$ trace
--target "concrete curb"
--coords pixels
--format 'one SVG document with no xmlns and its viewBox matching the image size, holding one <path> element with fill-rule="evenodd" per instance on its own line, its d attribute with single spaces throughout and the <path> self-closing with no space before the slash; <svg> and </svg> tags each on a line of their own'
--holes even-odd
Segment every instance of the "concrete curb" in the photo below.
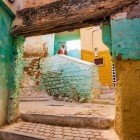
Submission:
<svg viewBox="0 0 140 140">
<path fill-rule="evenodd" d="M 35 123 L 45 124 L 49 125 L 62 126 L 72 127 L 85 128 L 89 128 L 104 129 L 108 129 L 112 127 L 113 127 L 114 121 L 110 119 L 106 118 L 94 117 L 87 117 L 71 116 L 64 116 L 52 115 L 36 114 L 21 113 L 21 117 L 23 120 L 23 121 Z"/>
</svg>

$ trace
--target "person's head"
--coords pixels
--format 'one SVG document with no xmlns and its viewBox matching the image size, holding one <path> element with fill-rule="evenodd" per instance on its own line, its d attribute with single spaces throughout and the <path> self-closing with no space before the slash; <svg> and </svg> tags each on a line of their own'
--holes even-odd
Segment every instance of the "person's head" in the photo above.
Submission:
<svg viewBox="0 0 140 140">
<path fill-rule="evenodd" d="M 65 45 L 63 44 L 60 46 L 63 48 L 65 48 Z"/>
</svg>

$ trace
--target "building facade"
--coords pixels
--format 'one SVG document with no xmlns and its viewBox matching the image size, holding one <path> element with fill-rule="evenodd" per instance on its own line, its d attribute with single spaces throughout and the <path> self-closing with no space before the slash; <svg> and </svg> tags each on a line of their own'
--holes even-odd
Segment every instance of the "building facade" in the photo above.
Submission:
<svg viewBox="0 0 140 140">
<path fill-rule="evenodd" d="M 81 56 L 82 60 L 83 60 L 94 63 L 98 66 L 99 79 L 102 86 L 107 86 L 111 88 L 113 85 L 112 65 L 112 59 L 108 48 L 104 43 L 103 45 L 102 36 L 102 32 L 99 26 L 95 27 L 84 28 L 80 30 L 81 40 Z"/>
</svg>

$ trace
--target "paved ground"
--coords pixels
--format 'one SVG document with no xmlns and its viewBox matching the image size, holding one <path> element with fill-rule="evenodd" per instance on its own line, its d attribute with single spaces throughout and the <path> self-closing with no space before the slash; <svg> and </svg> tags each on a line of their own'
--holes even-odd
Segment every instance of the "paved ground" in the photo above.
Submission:
<svg viewBox="0 0 140 140">
<path fill-rule="evenodd" d="M 22 113 L 50 115 L 64 116 L 87 117 L 97 117 L 108 118 L 113 120 L 115 116 L 115 105 L 96 104 L 90 103 L 82 103 L 84 104 L 77 103 L 73 103 L 61 101 L 57 101 L 53 99 L 54 98 L 48 95 L 45 95 L 45 101 L 39 99 L 44 98 L 44 94 L 42 94 L 43 96 L 42 98 L 40 93 L 40 95 L 29 97 L 24 97 L 25 101 L 20 103 L 20 112 Z M 52 140 L 56 139 L 57 140 L 70 140 L 68 139 L 77 140 L 106 140 L 118 140 L 116 134 L 113 129 L 103 130 L 82 128 L 68 127 L 57 126 L 41 124 L 31 123 L 20 122 L 20 123 L 12 125 L 8 129 L 10 132 L 22 135 L 31 136 L 44 139 Z M 38 102 L 36 99 L 39 97 L 39 98 Z M 106 94 L 104 98 L 108 97 L 106 96 Z M 112 94 L 111 97 L 112 99 Z"/>
<path fill-rule="evenodd" d="M 59 103 L 54 101 L 52 102 L 38 101 L 40 102 L 21 102 L 20 105 L 20 112 L 25 113 L 35 113 L 39 114 L 56 115 L 68 115 L 85 116 L 89 116 L 102 117 L 114 119 L 115 109 L 114 105 L 108 105 L 94 104 L 86 103 L 82 104 L 72 103 L 59 102 Z"/>
<path fill-rule="evenodd" d="M 61 101 L 57 101 L 52 98 L 52 97 L 49 96 L 47 97 L 48 101 L 35 101 L 25 102 L 25 101 L 20 103 L 20 112 L 23 113 L 34 113 L 38 114 L 55 115 L 72 115 L 86 117 L 84 116 L 95 117 L 102 117 L 107 118 L 114 119 L 115 113 L 115 106 L 113 105 L 104 105 L 100 104 L 86 103 L 81 104 L 79 103 L 73 103 Z"/>
<path fill-rule="evenodd" d="M 44 140 L 119 140 L 116 134 L 113 129 L 107 130 L 102 130 L 88 129 L 76 128 L 66 127 L 56 126 L 40 124 L 33 123 L 19 122 L 3 129 L 2 132 L 5 132 L 12 133 L 29 137 L 36 138 Z"/>
</svg>

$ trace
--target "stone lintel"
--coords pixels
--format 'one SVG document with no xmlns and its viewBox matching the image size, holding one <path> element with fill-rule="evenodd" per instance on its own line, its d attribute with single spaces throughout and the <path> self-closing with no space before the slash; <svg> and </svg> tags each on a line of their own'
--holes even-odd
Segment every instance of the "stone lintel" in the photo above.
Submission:
<svg viewBox="0 0 140 140">
<path fill-rule="evenodd" d="M 23 35 L 27 36 L 36 35 L 47 34 L 61 32 L 63 31 L 76 29 L 89 26 L 92 26 L 100 23 L 107 19 L 108 19 L 109 21 L 108 16 L 116 11 L 122 9 L 122 7 L 129 6 L 130 4 L 134 4 L 137 0 L 108 0 L 83 0 L 77 1 L 79 0 L 72 1 L 56 0 L 58 1 L 53 1 L 49 3 L 39 6 L 29 7 L 22 10 L 18 11 L 16 18 L 13 24 L 13 29 L 12 27 L 11 33 L 14 35 Z"/>
</svg>

